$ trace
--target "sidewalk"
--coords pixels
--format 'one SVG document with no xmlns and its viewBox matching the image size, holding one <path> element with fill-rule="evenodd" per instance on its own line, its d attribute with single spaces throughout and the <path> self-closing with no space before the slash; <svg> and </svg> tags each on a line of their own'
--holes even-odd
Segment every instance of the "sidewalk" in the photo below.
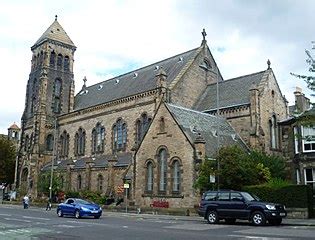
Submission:
<svg viewBox="0 0 315 240">
<path fill-rule="evenodd" d="M 138 214 L 134 213 L 128 213 L 109 211 L 104 211 L 103 214 L 109 213 L 112 214 L 122 216 L 130 216 L 146 218 L 155 218 L 163 220 L 171 220 L 192 221 L 207 221 L 201 217 L 197 216 L 185 216 L 165 215 L 161 215 L 142 213 Z M 295 219 L 283 218 L 282 225 L 291 226 L 315 226 L 315 218 L 307 219 Z"/>
</svg>

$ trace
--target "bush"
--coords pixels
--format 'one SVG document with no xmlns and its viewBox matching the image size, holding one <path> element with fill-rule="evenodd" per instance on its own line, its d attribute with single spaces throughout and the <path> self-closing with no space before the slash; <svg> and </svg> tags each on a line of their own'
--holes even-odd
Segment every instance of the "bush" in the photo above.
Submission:
<svg viewBox="0 0 315 240">
<path fill-rule="evenodd" d="M 313 194 L 311 186 L 305 185 L 297 185 L 289 184 L 285 181 L 281 182 L 279 180 L 275 180 L 267 184 L 262 185 L 250 186 L 244 186 L 242 189 L 256 195 L 264 201 L 284 204 L 286 207 L 297 208 L 308 208 L 311 214 L 313 207 Z"/>
</svg>

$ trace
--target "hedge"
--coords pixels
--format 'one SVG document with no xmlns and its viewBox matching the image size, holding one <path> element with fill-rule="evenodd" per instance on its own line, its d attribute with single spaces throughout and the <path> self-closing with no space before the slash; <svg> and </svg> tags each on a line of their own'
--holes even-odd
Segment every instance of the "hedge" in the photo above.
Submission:
<svg viewBox="0 0 315 240">
<path fill-rule="evenodd" d="M 289 185 L 277 188 L 265 185 L 257 185 L 255 186 L 244 186 L 242 190 L 249 192 L 258 196 L 262 200 L 268 202 L 280 203 L 284 205 L 289 208 L 308 208 L 311 213 L 313 209 L 313 192 L 311 186 L 307 185 Z"/>
</svg>

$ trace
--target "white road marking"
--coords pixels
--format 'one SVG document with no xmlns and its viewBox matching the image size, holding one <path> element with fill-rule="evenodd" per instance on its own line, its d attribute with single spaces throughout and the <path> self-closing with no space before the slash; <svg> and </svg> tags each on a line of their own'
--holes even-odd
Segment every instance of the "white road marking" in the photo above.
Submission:
<svg viewBox="0 0 315 240">
<path fill-rule="evenodd" d="M 4 218 L 5 220 L 12 221 L 19 221 L 24 222 L 31 223 L 32 221 L 20 219 L 14 218 Z"/>
<path fill-rule="evenodd" d="M 281 240 L 286 239 L 284 240 L 288 240 L 291 238 L 282 238 L 266 237 L 252 236 L 236 235 L 228 235 L 228 237 L 237 237 L 243 239 L 252 239 L 267 240 Z"/>
<path fill-rule="evenodd" d="M 128 226 L 123 226 L 123 228 L 128 228 Z"/>
<path fill-rule="evenodd" d="M 226 227 L 222 225 L 200 224 L 194 224 L 190 223 L 188 224 L 180 224 L 169 226 L 164 227 L 164 228 L 173 229 L 191 230 L 199 231 L 213 229 L 218 229 Z"/>
<path fill-rule="evenodd" d="M 13 216 L 10 214 L 0 214 L 0 216 Z"/>
<path fill-rule="evenodd" d="M 26 216 L 22 216 L 23 218 L 30 219 L 43 220 L 48 221 L 52 219 L 46 218 L 34 217 Z"/>
</svg>

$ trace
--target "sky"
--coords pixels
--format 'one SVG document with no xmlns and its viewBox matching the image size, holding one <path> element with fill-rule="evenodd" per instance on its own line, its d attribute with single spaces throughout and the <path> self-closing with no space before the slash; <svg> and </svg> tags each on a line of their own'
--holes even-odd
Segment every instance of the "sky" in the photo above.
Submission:
<svg viewBox="0 0 315 240">
<path fill-rule="evenodd" d="M 80 90 L 83 84 L 82 79 L 86 76 L 88 86 L 136 69 L 200 46 L 202 39 L 201 31 L 204 27 L 207 33 L 206 40 L 224 79 L 232 78 L 265 70 L 269 59 L 282 93 L 288 101 L 290 106 L 294 104 L 294 92 L 297 86 L 302 88 L 305 95 L 315 102 L 314 97 L 310 96 L 311 92 L 303 81 L 290 75 L 290 72 L 308 74 L 305 50 L 309 50 L 315 57 L 315 49 L 312 51 L 312 43 L 315 39 L 314 23 L 315 19 L 315 1 L 311 0 L 166 0 L 153 1 L 149 0 L 56 0 L 52 1 L 40 0 L 0 0 L 0 72 L 1 76 L 0 87 L 0 134 L 6 134 L 9 126 L 15 122 L 19 126 L 24 107 L 27 81 L 30 73 L 32 52 L 30 48 L 53 22 L 57 14 L 59 22 L 77 47 L 75 54 L 74 73 L 76 93 Z"/>
</svg>

